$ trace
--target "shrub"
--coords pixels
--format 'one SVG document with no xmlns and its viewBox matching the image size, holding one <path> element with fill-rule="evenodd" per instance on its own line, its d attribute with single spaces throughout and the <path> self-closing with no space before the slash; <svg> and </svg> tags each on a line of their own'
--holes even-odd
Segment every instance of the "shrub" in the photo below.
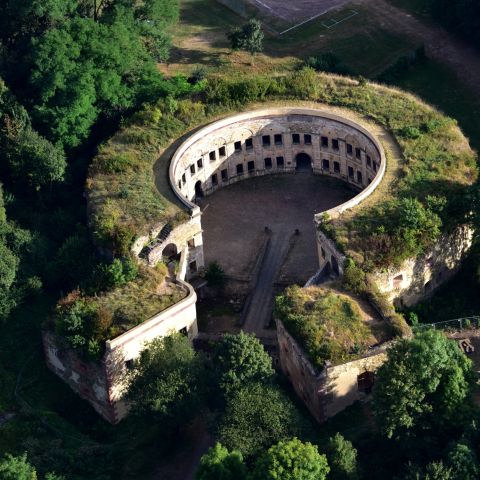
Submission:
<svg viewBox="0 0 480 480">
<path fill-rule="evenodd" d="M 214 261 L 207 266 L 205 273 L 205 278 L 208 282 L 210 286 L 215 287 L 224 287 L 226 279 L 225 277 L 225 273 L 223 269 L 218 262 Z"/>
</svg>

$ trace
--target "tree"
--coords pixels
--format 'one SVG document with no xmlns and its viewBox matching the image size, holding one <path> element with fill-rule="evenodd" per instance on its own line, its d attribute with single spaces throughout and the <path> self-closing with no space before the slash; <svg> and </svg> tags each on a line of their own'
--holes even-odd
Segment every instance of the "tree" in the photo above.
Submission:
<svg viewBox="0 0 480 480">
<path fill-rule="evenodd" d="M 220 288 L 224 286 L 225 282 L 225 273 L 221 266 L 220 266 L 218 262 L 214 261 L 209 263 L 205 273 L 205 278 L 208 282 L 210 286 Z"/>
<path fill-rule="evenodd" d="M 225 335 L 217 345 L 215 352 L 214 363 L 216 374 L 220 387 L 225 393 L 229 393 L 242 387 L 246 382 L 251 381 L 265 382 L 273 377 L 274 373 L 272 366 L 272 359 L 265 351 L 259 340 L 252 334 L 248 334 L 241 332 L 237 335 L 229 334 Z"/>
<path fill-rule="evenodd" d="M 437 462 L 432 462 L 428 464 L 425 468 L 420 468 L 414 465 L 409 465 L 407 468 L 406 475 L 404 476 L 404 480 L 453 480 L 452 473 L 450 468 L 444 465 L 442 461 Z"/>
<path fill-rule="evenodd" d="M 327 455 L 330 467 L 331 467 L 331 477 L 335 480 L 354 480 L 358 478 L 357 463 L 357 451 L 353 446 L 351 442 L 347 440 L 338 432 L 334 437 L 330 438 L 327 447 Z"/>
<path fill-rule="evenodd" d="M 450 451 L 447 457 L 447 462 L 452 471 L 452 476 L 453 480 L 475 480 L 479 478 L 480 470 L 477 457 L 472 449 L 467 445 L 463 443 L 456 443 Z"/>
<path fill-rule="evenodd" d="M 219 426 L 219 435 L 221 443 L 231 450 L 238 450 L 245 456 L 252 456 L 263 448 L 267 448 L 278 441 L 287 439 L 299 434 L 305 422 L 291 401 L 281 392 L 277 386 L 258 383 L 248 383 L 228 397 L 225 412 Z"/>
<path fill-rule="evenodd" d="M 235 450 L 230 452 L 223 446 L 217 442 L 215 446 L 209 449 L 207 453 L 201 457 L 200 464 L 195 476 L 196 480 L 245 480 L 247 473 L 246 467 L 243 461 L 243 457 L 240 452 Z"/>
<path fill-rule="evenodd" d="M 227 35 L 233 50 L 243 50 L 249 52 L 253 57 L 255 54 L 263 51 L 263 44 L 264 34 L 262 30 L 262 26 L 260 21 L 255 19 L 250 19 L 248 23 L 239 28 L 236 28 L 230 31 Z"/>
<path fill-rule="evenodd" d="M 0 462 L 0 480 L 37 480 L 37 474 L 35 468 L 29 464 L 26 453 L 16 457 L 10 454 L 6 454 Z M 65 480 L 64 477 L 51 472 L 42 477 L 46 480 Z"/>
<path fill-rule="evenodd" d="M 387 437 L 403 438 L 422 434 L 422 432 L 435 430 L 439 432 L 460 424 L 464 415 L 468 413 L 472 383 L 472 363 L 463 353 L 453 341 L 449 340 L 440 332 L 428 330 L 409 340 L 399 340 L 388 350 L 388 360 L 379 368 L 374 393 L 374 406 L 377 419 L 381 429 Z"/>
<path fill-rule="evenodd" d="M 101 112 L 114 113 L 131 107 L 137 102 L 137 94 L 146 87 L 145 82 L 152 85 L 161 78 L 142 41 L 132 12 L 118 6 L 115 11 L 110 24 L 99 23 L 89 18 L 76 17 L 65 22 L 61 27 L 49 31 L 34 43 L 32 58 L 34 64 L 31 81 L 37 92 L 38 100 L 35 109 L 37 120 L 41 121 L 44 129 L 55 142 L 60 142 L 67 147 L 75 147 L 87 137 L 93 124 Z"/>
<path fill-rule="evenodd" d="M 10 454 L 6 454 L 4 458 L 0 463 L 0 480 L 37 480 L 36 470 L 28 463 L 26 454 L 16 457 L 15 457 Z"/>
<path fill-rule="evenodd" d="M 63 181 L 66 167 L 66 161 L 64 153 L 62 149 L 53 145 L 49 141 L 42 137 L 29 126 L 20 132 L 15 138 L 11 138 L 6 152 L 8 162 L 12 171 L 12 176 L 18 181 L 25 183 L 37 191 L 46 186 L 50 186 L 55 182 Z"/>
<path fill-rule="evenodd" d="M 304 443 L 295 438 L 289 441 L 281 441 L 277 444 L 273 446 L 264 454 L 259 459 L 256 464 L 252 480 L 325 480 L 330 470 L 328 465 L 326 456 L 319 453 L 317 447 L 308 442 Z"/>
<path fill-rule="evenodd" d="M 141 354 L 138 364 L 134 369 L 131 376 L 127 394 L 132 404 L 133 412 L 139 415 L 171 422 L 175 425 L 183 424 L 196 413 L 204 397 L 205 372 L 202 360 L 193 349 L 187 338 L 179 334 L 174 334 L 170 336 L 152 341 Z"/>
</svg>

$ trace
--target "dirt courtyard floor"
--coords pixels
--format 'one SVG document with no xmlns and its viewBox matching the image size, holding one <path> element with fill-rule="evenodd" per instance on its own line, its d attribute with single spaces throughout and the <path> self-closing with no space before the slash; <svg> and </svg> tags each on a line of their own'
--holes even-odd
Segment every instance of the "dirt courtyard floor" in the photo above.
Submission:
<svg viewBox="0 0 480 480">
<path fill-rule="evenodd" d="M 342 181 L 309 173 L 297 173 L 258 177 L 236 183 L 220 190 L 205 198 L 201 201 L 205 262 L 218 261 L 228 275 L 237 278 L 248 278 L 251 274 L 266 238 L 265 227 L 269 228 L 273 235 L 280 235 L 287 252 L 280 272 L 283 280 L 302 282 L 307 280 L 318 270 L 318 260 L 313 219 L 315 213 L 319 213 L 342 203 L 356 194 Z M 301 234 L 294 235 L 296 228 Z"/>
<path fill-rule="evenodd" d="M 351 0 L 297 0 L 293 1 L 289 0 L 245 0 L 249 3 L 265 14 L 279 18 L 289 24 L 296 24 L 311 18 L 315 16 L 319 16 L 331 10 L 340 8 L 349 3 Z"/>
</svg>

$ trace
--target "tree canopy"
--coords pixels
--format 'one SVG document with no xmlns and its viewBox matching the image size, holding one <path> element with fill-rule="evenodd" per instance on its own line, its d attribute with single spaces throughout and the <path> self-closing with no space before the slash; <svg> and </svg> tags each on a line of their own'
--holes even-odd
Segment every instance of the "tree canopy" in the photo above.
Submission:
<svg viewBox="0 0 480 480">
<path fill-rule="evenodd" d="M 274 374 L 271 357 L 269 356 L 260 342 L 255 336 L 241 332 L 237 335 L 227 334 L 222 339 L 217 345 L 214 358 L 214 366 L 220 387 L 225 392 L 230 392 L 239 388 L 249 381 L 254 381 L 263 382 L 271 379 Z"/>
<path fill-rule="evenodd" d="M 317 447 L 308 442 L 304 443 L 296 438 L 288 441 L 281 441 L 277 444 L 269 448 L 267 452 L 262 455 L 257 462 L 252 476 L 252 480 L 325 480 L 330 470 L 326 456 L 319 453 Z"/>
<path fill-rule="evenodd" d="M 378 423 L 385 436 L 398 438 L 421 435 L 421 431 L 444 430 L 460 424 L 463 417 L 469 410 L 472 381 L 472 363 L 457 346 L 455 342 L 447 339 L 443 333 L 431 329 L 418 334 L 412 340 L 399 340 L 388 350 L 388 359 L 378 370 L 376 385 L 374 391 L 374 405 Z"/>
<path fill-rule="evenodd" d="M 128 390 L 128 397 L 131 401 L 134 413 L 164 420 L 170 420 L 175 424 L 182 424 L 193 415 L 195 415 L 203 397 L 205 382 L 204 364 L 193 349 L 187 338 L 179 334 L 153 340 L 142 353 L 139 360 L 132 373 Z"/>
<path fill-rule="evenodd" d="M 195 476 L 196 480 L 245 480 L 247 476 L 247 470 L 243 461 L 243 457 L 240 452 L 235 450 L 230 452 L 223 446 L 217 442 L 214 447 L 211 447 L 207 453 L 201 457 L 200 464 Z"/>
<path fill-rule="evenodd" d="M 305 421 L 290 400 L 276 386 L 257 383 L 248 383 L 228 397 L 225 412 L 220 422 L 219 429 L 220 442 L 231 450 L 239 450 L 244 456 L 250 456 L 258 452 L 263 448 L 267 448 L 276 442 L 299 435 L 305 425 Z"/>
</svg>

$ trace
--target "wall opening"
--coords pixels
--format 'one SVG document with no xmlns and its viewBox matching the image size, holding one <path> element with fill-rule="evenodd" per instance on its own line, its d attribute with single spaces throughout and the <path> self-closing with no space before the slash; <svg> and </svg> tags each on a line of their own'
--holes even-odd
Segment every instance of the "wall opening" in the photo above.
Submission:
<svg viewBox="0 0 480 480">
<path fill-rule="evenodd" d="M 358 391 L 368 395 L 369 394 L 371 393 L 374 385 L 375 379 L 375 374 L 374 372 L 366 371 L 358 376 L 357 379 Z"/>
<path fill-rule="evenodd" d="M 303 153 L 299 153 L 296 157 L 296 170 L 299 171 L 307 171 L 311 170 L 312 165 L 312 161 L 310 156 L 308 154 L 301 152 Z"/>
<path fill-rule="evenodd" d="M 195 184 L 195 195 L 198 199 L 199 198 L 203 197 L 203 191 L 201 181 L 197 181 Z"/>
</svg>

